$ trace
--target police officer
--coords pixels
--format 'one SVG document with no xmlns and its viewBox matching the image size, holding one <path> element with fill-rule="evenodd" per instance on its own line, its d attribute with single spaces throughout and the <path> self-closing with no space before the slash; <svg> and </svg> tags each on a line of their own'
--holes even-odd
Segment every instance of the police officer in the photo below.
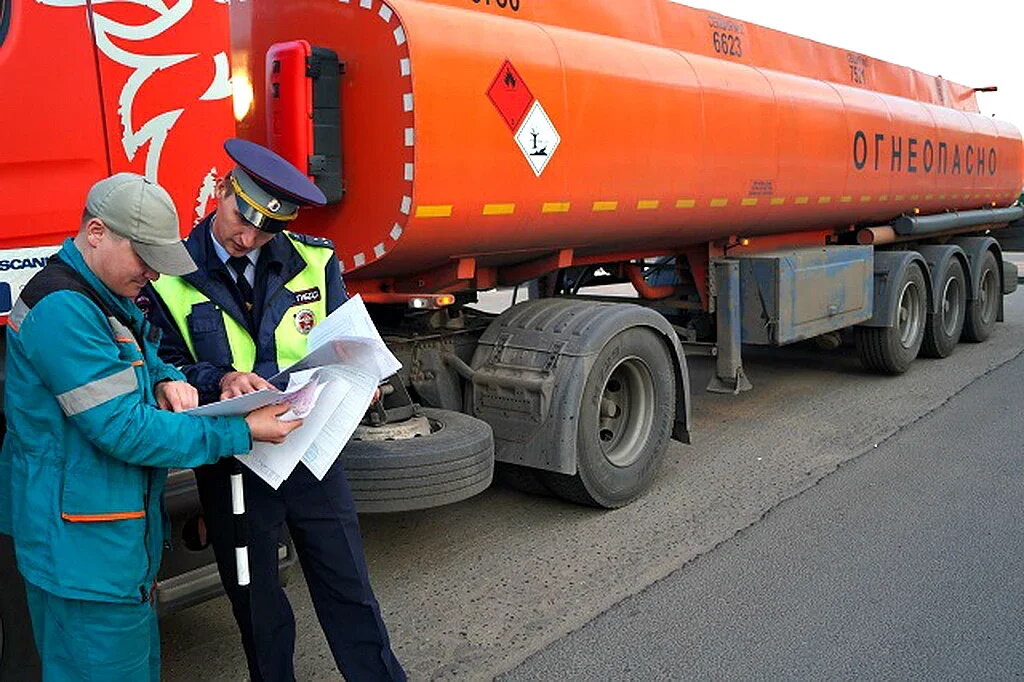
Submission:
<svg viewBox="0 0 1024 682">
<path fill-rule="evenodd" d="M 330 241 L 284 231 L 303 205 L 324 205 L 323 193 L 292 165 L 265 147 L 233 138 L 224 147 L 237 166 L 216 185 L 216 210 L 196 226 L 185 243 L 199 270 L 179 278 L 162 278 L 138 302 L 149 311 L 150 319 L 166 331 L 160 355 L 181 368 L 204 402 L 233 396 L 268 386 L 266 379 L 306 355 L 309 330 L 347 299 L 337 259 Z M 276 491 L 248 470 L 243 471 L 247 516 L 251 586 L 237 587 L 229 477 L 232 469 L 227 463 L 198 468 L 196 474 L 206 524 L 222 580 L 239 627 L 251 678 L 276 682 L 293 680 L 294 616 L 278 578 L 278 542 L 286 525 L 291 534 L 318 618 L 339 669 L 349 681 L 404 679 L 404 673 L 393 652 L 367 572 L 352 495 L 339 460 L 321 482 L 301 464 Z"/>
<path fill-rule="evenodd" d="M 195 267 L 179 240 L 177 214 L 165 190 L 141 176 L 125 173 L 100 181 L 90 190 L 80 229 L 27 285 L 11 311 L 8 322 L 5 397 L 7 432 L 0 458 L 0 531 L 13 535 L 18 567 L 25 580 L 31 620 L 45 680 L 102 680 L 132 682 L 159 679 L 159 643 L 152 595 L 163 544 L 164 525 L 162 497 L 167 467 L 197 466 L 251 450 L 251 438 L 280 442 L 298 423 L 286 424 L 275 419 L 286 407 L 265 408 L 244 418 L 201 418 L 170 412 L 196 406 L 197 393 L 177 370 L 157 357 L 158 331 L 150 327 L 132 301 L 144 284 L 164 273 L 183 274 Z"/>
</svg>

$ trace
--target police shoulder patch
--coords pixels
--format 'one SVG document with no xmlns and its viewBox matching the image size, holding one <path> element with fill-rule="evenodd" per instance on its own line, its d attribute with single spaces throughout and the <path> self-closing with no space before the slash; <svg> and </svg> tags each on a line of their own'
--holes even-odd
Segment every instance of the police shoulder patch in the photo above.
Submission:
<svg viewBox="0 0 1024 682">
<path fill-rule="evenodd" d="M 288 232 L 289 236 L 301 243 L 312 246 L 334 249 L 334 243 L 329 239 L 300 233 Z"/>
</svg>

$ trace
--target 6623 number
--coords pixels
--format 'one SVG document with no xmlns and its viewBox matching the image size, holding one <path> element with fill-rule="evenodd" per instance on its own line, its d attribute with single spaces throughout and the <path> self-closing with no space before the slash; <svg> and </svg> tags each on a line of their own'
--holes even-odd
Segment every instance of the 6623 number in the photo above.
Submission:
<svg viewBox="0 0 1024 682">
<path fill-rule="evenodd" d="M 717 53 L 728 56 L 739 57 L 743 57 L 743 51 L 741 37 L 731 33 L 726 32 L 714 31 L 712 35 L 712 40 L 714 49 Z"/>
</svg>

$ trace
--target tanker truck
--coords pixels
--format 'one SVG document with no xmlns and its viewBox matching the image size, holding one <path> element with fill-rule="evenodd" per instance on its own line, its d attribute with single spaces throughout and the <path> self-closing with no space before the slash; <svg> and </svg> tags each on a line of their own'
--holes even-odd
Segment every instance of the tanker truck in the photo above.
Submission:
<svg viewBox="0 0 1024 682">
<path fill-rule="evenodd" d="M 131 170 L 159 180 L 176 199 L 184 232 L 211 209 L 214 180 L 230 168 L 220 143 L 234 135 L 270 146 L 309 175 L 330 199 L 326 207 L 304 211 L 295 229 L 333 241 L 350 294 L 361 296 L 402 367 L 341 455 L 361 512 L 410 511 L 463 500 L 487 488 L 495 472 L 518 487 L 608 509 L 630 503 L 650 485 L 670 438 L 689 443 L 691 392 L 686 356 L 699 353 L 715 357 L 710 391 L 738 392 L 752 388 L 743 371 L 743 345 L 779 346 L 810 339 L 854 342 L 867 369 L 882 373 L 903 373 L 920 354 L 953 363 L 958 342 L 984 342 L 1002 316 L 1002 298 L 1017 286 L 1016 268 L 1003 261 L 997 230 L 1021 220 L 1022 139 L 1014 125 L 980 115 L 975 89 L 870 57 L 667 0 L 247 0 L 91 0 L 0 1 L 0 75 L 22 105 L 0 110 L 0 211 L 0 310 L 9 310 L 23 285 L 77 226 L 86 188 L 106 174 Z M 175 471 L 167 492 L 174 539 L 161 576 L 161 604 L 173 609 L 218 593 L 211 555 L 189 534 L 200 511 L 189 472 Z M 0 676 L 30 664 L 31 641 L 7 538 L 1 538 Z M 498 287 L 528 288 L 531 297 L 496 315 L 473 307 L 480 293 Z M 633 287 L 629 301 L 594 294 L 602 283 Z"/>
</svg>

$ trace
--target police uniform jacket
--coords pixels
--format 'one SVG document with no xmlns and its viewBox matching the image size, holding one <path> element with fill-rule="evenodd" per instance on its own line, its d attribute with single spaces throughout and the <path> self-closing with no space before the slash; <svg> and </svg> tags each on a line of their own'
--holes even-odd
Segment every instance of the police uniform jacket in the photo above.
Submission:
<svg viewBox="0 0 1024 682">
<path fill-rule="evenodd" d="M 28 582 L 62 598 L 114 602 L 137 602 L 148 598 L 160 563 L 165 527 L 162 496 L 167 468 L 197 466 L 251 450 L 250 432 L 243 418 L 199 418 L 157 409 L 153 386 L 164 380 L 182 380 L 182 374 L 158 358 L 158 332 L 150 327 L 131 300 L 114 294 L 91 272 L 70 238 L 57 256 L 76 273 L 88 293 L 60 288 L 46 294 L 49 265 L 30 281 L 8 317 L 5 399 L 7 431 L 0 457 L 0 531 L 13 535 L 19 568 Z"/>
<path fill-rule="evenodd" d="M 195 226 L 185 245 L 199 269 L 179 279 L 201 295 L 202 300 L 188 306 L 180 328 L 169 308 L 175 302 L 163 300 L 151 285 L 138 300 L 150 320 L 165 332 L 160 351 L 164 360 L 182 369 L 189 382 L 199 390 L 201 403 L 219 400 L 221 378 L 230 371 L 250 371 L 232 354 L 225 318 L 242 326 L 254 345 L 254 360 L 250 370 L 267 379 L 286 366 L 278 341 L 282 330 L 300 327 L 304 333 L 347 300 L 338 262 L 329 240 L 293 233 L 279 233 L 262 247 L 255 274 L 255 302 L 250 316 L 243 311 L 235 294 L 234 280 L 213 247 L 211 230 L 213 213 Z M 308 263 L 296 246 L 318 255 L 317 264 Z M 305 354 L 304 342 L 296 357 L 288 358 L 293 361 Z M 297 286 L 292 283 L 303 278 L 305 283 Z M 310 314 L 313 309 L 320 311 L 318 315 Z"/>
</svg>

